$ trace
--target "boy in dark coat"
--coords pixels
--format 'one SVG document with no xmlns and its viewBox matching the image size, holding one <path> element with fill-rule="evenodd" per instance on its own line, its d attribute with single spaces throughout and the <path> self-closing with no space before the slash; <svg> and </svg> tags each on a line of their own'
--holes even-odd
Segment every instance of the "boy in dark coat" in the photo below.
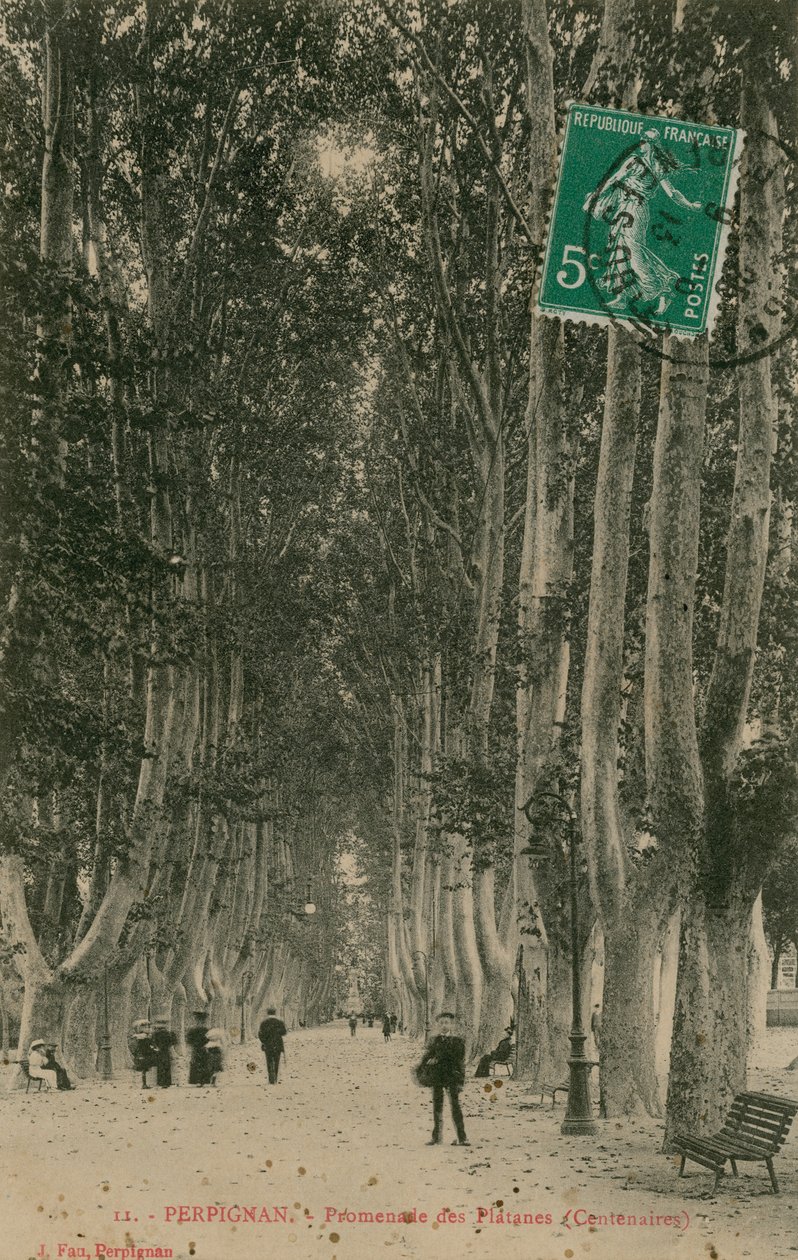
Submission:
<svg viewBox="0 0 798 1260">
<path fill-rule="evenodd" d="M 284 1022 L 276 1017 L 275 1008 L 268 1008 L 266 1017 L 259 1026 L 258 1037 L 266 1058 L 268 1080 L 270 1084 L 277 1083 L 280 1059 L 284 1052 L 284 1043 L 283 1039 L 287 1032 Z"/>
<path fill-rule="evenodd" d="M 418 1068 L 425 1068 L 432 1081 L 433 1101 L 433 1133 L 429 1144 L 439 1144 L 441 1140 L 444 1091 L 448 1092 L 452 1116 L 457 1134 L 454 1144 L 470 1145 L 466 1136 L 463 1117 L 459 1099 L 460 1090 L 465 1082 L 465 1041 L 454 1033 L 455 1023 L 454 1016 L 447 1011 L 439 1015 L 437 1022 L 437 1034 L 430 1040 Z"/>
</svg>

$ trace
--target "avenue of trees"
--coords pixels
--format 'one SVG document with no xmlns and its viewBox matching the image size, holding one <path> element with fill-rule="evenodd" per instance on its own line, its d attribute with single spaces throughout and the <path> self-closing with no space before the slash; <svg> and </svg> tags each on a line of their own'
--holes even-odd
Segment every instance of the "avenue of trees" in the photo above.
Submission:
<svg viewBox="0 0 798 1260">
<path fill-rule="evenodd" d="M 525 806 L 538 791 L 560 794 L 578 817 L 583 970 L 603 950 L 603 999 L 602 1096 L 607 1115 L 667 1110 L 668 1127 L 709 1128 L 740 1086 L 770 969 L 763 955 L 762 886 L 774 951 L 795 940 L 795 833 L 798 694 L 795 689 L 794 348 L 795 9 L 787 0 L 769 0 L 755 14 L 734 3 L 547 0 L 14 0 L 7 7 L 0 113 L 5 189 L 0 255 L 3 335 L 0 905 L 4 1010 L 21 984 L 20 1040 L 57 1035 L 78 1072 L 92 1073 L 107 982 L 119 1064 L 130 1020 L 147 1008 L 181 1021 L 198 1003 L 231 1028 L 273 1003 L 303 1022 L 329 1017 L 351 942 L 369 933 L 384 966 L 384 1003 L 420 1034 L 427 1009 L 456 1009 L 474 1055 L 496 1044 L 513 1013 L 519 1025 L 518 1075 L 531 1080 L 563 1065 L 570 1012 L 567 858 L 562 814 L 539 810 L 547 857 L 533 856 Z M 747 132 L 714 336 L 685 341 L 538 317 L 530 300 L 547 224 L 565 105 L 570 100 L 740 127 Z M 342 872 L 356 855 L 367 892 L 347 892 Z M 672 1044 L 666 1098 L 656 1066 L 663 1037 Z"/>
</svg>

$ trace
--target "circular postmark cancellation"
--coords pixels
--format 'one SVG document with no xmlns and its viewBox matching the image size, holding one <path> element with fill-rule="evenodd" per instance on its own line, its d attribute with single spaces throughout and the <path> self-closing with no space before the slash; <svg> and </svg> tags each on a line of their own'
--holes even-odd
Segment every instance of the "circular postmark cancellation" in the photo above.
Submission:
<svg viewBox="0 0 798 1260">
<path fill-rule="evenodd" d="M 609 323 L 640 334 L 643 347 L 662 357 L 671 357 L 660 348 L 659 335 L 692 338 L 713 330 L 720 301 L 719 288 L 735 194 L 744 134 L 738 129 L 680 121 L 570 103 L 536 304 L 541 313 L 579 322 Z M 773 352 L 786 339 L 782 336 L 740 355 L 716 361 L 714 366 L 726 367 Z"/>
</svg>

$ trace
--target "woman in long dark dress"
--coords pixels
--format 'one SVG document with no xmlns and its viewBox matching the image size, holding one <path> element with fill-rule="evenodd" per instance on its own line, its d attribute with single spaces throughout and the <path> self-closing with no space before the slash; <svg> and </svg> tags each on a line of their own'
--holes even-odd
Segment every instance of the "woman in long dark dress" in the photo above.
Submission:
<svg viewBox="0 0 798 1260">
<path fill-rule="evenodd" d="M 210 1081 L 207 1053 L 207 1015 L 203 1012 L 194 1012 L 195 1023 L 186 1034 L 186 1042 L 190 1050 L 190 1058 L 188 1084 L 207 1085 Z"/>
<path fill-rule="evenodd" d="M 70 1090 L 74 1088 L 66 1070 L 56 1059 L 54 1044 L 47 1044 L 45 1052 L 46 1056 L 45 1069 L 50 1070 L 55 1072 L 57 1080 L 57 1090 Z"/>
</svg>

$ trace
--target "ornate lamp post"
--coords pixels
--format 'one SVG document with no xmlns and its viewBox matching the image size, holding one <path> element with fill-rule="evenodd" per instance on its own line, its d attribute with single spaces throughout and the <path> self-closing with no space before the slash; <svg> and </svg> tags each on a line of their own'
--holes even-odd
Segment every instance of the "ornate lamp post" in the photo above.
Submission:
<svg viewBox="0 0 798 1260">
<path fill-rule="evenodd" d="M 150 1023 L 152 1022 L 152 993 L 150 971 L 151 951 L 149 945 L 145 951 L 145 960 L 147 987 L 147 1018 Z"/>
<path fill-rule="evenodd" d="M 108 1080 L 113 1079 L 112 1055 L 109 1016 L 108 967 L 106 962 L 103 971 L 103 1026 L 98 1051 L 97 1067 L 103 1079 Z"/>
<path fill-rule="evenodd" d="M 570 1031 L 569 1083 L 568 1102 L 565 1118 L 560 1131 L 565 1134 L 591 1134 L 597 1132 L 597 1125 L 593 1118 L 589 1077 L 590 1065 L 584 1053 L 585 1033 L 582 1022 L 581 979 L 579 960 L 579 949 L 576 846 L 576 817 L 568 802 L 556 793 L 541 791 L 532 795 L 522 808 L 533 829 L 539 826 L 539 821 L 530 812 L 537 801 L 549 800 L 557 803 L 566 820 L 569 851 L 570 895 L 570 922 L 572 969 L 572 1023 Z M 535 837 L 534 829 L 527 852 L 534 856 L 546 856 L 548 847 L 542 838 Z"/>
<path fill-rule="evenodd" d="M 245 1004 L 253 974 L 250 969 L 246 969 L 243 973 L 241 978 L 240 1011 L 240 1044 L 244 1044 L 245 1034 Z"/>
</svg>

